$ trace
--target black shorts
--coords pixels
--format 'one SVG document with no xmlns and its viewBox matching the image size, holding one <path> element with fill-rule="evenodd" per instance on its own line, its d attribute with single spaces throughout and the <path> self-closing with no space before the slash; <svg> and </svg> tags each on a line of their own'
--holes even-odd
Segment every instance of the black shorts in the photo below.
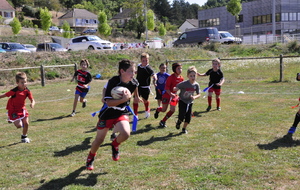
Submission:
<svg viewBox="0 0 300 190">
<path fill-rule="evenodd" d="M 139 87 L 138 90 L 139 96 L 146 100 L 148 100 L 150 92 L 150 89 L 148 88 L 143 88 Z"/>
<path fill-rule="evenodd" d="M 155 91 L 156 89 L 156 95 L 155 99 L 160 100 L 162 100 L 162 91 L 161 90 L 156 88 Z"/>
</svg>

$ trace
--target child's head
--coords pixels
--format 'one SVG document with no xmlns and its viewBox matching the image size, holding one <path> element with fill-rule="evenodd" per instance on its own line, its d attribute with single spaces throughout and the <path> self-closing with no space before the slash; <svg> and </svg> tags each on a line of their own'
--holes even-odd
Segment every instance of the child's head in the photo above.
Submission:
<svg viewBox="0 0 300 190">
<path fill-rule="evenodd" d="M 135 64 L 131 61 L 127 59 L 124 59 L 119 62 L 119 67 L 118 71 L 120 76 L 124 77 L 125 81 L 126 82 L 130 81 L 133 77 L 135 72 Z"/>
<path fill-rule="evenodd" d="M 87 69 L 89 66 L 90 65 L 88 60 L 87 59 L 83 59 L 80 61 L 80 65 L 82 69 Z"/>
<path fill-rule="evenodd" d="M 141 60 L 142 66 L 144 66 L 148 65 L 149 61 L 149 54 L 147 53 L 142 53 L 141 56 Z"/>
<path fill-rule="evenodd" d="M 182 65 L 179 63 L 173 63 L 172 66 L 172 71 L 178 75 L 180 75 L 182 71 Z"/>
<path fill-rule="evenodd" d="M 215 69 L 219 69 L 221 67 L 221 63 L 220 59 L 216 58 L 212 60 L 212 67 Z"/>
<path fill-rule="evenodd" d="M 187 77 L 188 77 L 190 82 L 193 83 L 195 82 L 197 75 L 197 70 L 195 66 L 190 66 L 187 71 Z"/>
<path fill-rule="evenodd" d="M 165 73 L 166 71 L 166 64 L 163 63 L 159 65 L 160 73 Z"/>
<path fill-rule="evenodd" d="M 15 77 L 16 77 L 16 83 L 18 84 L 19 88 L 24 88 L 26 86 L 27 82 L 27 77 L 26 73 L 22 72 L 18 72 Z"/>
</svg>

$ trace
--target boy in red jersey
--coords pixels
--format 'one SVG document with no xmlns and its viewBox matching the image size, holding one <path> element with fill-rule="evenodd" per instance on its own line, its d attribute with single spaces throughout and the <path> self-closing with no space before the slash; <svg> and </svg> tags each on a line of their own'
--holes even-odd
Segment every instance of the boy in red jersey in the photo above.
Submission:
<svg viewBox="0 0 300 190">
<path fill-rule="evenodd" d="M 70 116 L 72 117 L 75 116 L 78 99 L 79 99 L 82 104 L 82 107 L 85 108 L 86 106 L 86 99 L 84 99 L 86 96 L 90 88 L 90 86 L 89 85 L 92 80 L 92 76 L 91 75 L 87 70 L 89 66 L 89 64 L 88 60 L 84 59 L 82 59 L 80 63 L 81 69 L 76 71 L 74 74 L 73 78 L 71 80 L 72 83 L 76 77 L 76 79 L 78 84 L 77 84 L 76 88 L 74 101 L 73 106 L 73 110 Z M 80 96 L 80 100 L 79 98 Z"/>
<path fill-rule="evenodd" d="M 111 144 L 112 150 L 112 158 L 115 162 L 119 160 L 119 145 L 128 139 L 130 135 L 129 112 L 127 106 L 129 106 L 132 93 L 134 93 L 134 97 L 139 99 L 138 92 L 137 88 L 139 84 L 134 77 L 135 71 L 135 67 L 134 63 L 126 59 L 119 62 L 119 75 L 113 77 L 108 81 L 105 93 L 104 99 L 107 105 L 105 109 L 101 110 L 99 114 L 99 120 L 96 126 L 97 128 L 97 132 L 96 137 L 92 144 L 86 163 L 86 170 L 92 170 L 94 169 L 93 165 L 94 159 L 98 150 L 100 146 L 103 142 L 106 136 L 109 129 L 114 127 L 115 132 L 119 133 L 117 137 L 113 141 Z M 122 99 L 113 99 L 111 94 L 111 90 L 117 86 L 121 86 L 125 87 L 129 89 L 130 93 L 124 93 Z"/>
<path fill-rule="evenodd" d="M 171 117 L 174 112 L 175 112 L 176 106 L 178 102 L 178 96 L 174 90 L 174 87 L 176 87 L 176 85 L 184 80 L 184 79 L 181 75 L 182 69 L 182 65 L 179 63 L 173 63 L 172 65 L 172 69 L 174 73 L 168 77 L 166 82 L 165 89 L 166 92 L 163 94 L 162 99 L 162 107 L 158 107 L 155 112 L 154 117 L 155 119 L 158 118 L 159 112 L 164 112 L 167 110 L 169 103 L 170 105 L 170 109 L 165 116 L 160 122 L 159 125 L 162 127 L 167 127 L 166 124 L 166 120 Z"/>
<path fill-rule="evenodd" d="M 19 128 L 23 127 L 23 131 L 21 137 L 21 142 L 24 143 L 30 143 L 30 139 L 27 136 L 28 128 L 29 124 L 29 120 L 28 118 L 29 114 L 25 106 L 25 101 L 27 97 L 28 97 L 31 102 L 30 107 L 34 109 L 35 101 L 30 91 L 27 87 L 27 78 L 26 73 L 22 72 L 18 72 L 16 75 L 16 82 L 18 86 L 8 92 L 4 94 L 0 95 L 0 98 L 9 97 L 11 98 L 8 100 L 6 109 L 8 110 L 8 121 L 14 123 L 14 125 L 18 128 Z"/>
</svg>

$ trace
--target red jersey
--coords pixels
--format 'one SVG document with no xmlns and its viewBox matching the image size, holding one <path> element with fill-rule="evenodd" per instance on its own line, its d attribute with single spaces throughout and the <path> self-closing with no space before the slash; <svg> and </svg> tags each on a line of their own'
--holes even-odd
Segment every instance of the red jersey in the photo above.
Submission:
<svg viewBox="0 0 300 190">
<path fill-rule="evenodd" d="M 32 93 L 30 91 L 27 87 L 22 91 L 17 87 L 15 87 L 15 88 L 4 94 L 8 97 L 12 97 L 8 100 L 6 109 L 9 110 L 21 110 L 25 108 L 25 101 L 27 97 L 31 100 L 33 99 Z"/>
<path fill-rule="evenodd" d="M 176 85 L 183 81 L 184 81 L 184 79 L 181 75 L 177 77 L 174 73 L 168 77 L 166 81 L 165 90 L 170 90 L 171 93 L 177 93 L 173 90 L 174 88 L 175 86 L 176 88 Z"/>
</svg>

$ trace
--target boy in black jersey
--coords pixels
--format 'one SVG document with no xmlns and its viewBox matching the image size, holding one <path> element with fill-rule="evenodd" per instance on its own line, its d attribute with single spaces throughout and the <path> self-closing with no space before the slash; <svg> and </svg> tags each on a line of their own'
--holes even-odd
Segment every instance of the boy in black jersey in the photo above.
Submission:
<svg viewBox="0 0 300 190">
<path fill-rule="evenodd" d="M 93 164 L 97 151 L 104 140 L 106 135 L 110 128 L 115 127 L 115 131 L 119 133 L 117 137 L 113 141 L 111 145 L 112 147 L 112 158 L 115 162 L 119 160 L 119 145 L 128 139 L 130 135 L 129 115 L 129 111 L 126 106 L 128 106 L 130 103 L 131 94 L 134 93 L 136 99 L 139 96 L 137 91 L 138 83 L 136 79 L 134 79 L 135 67 L 134 63 L 126 59 L 119 62 L 119 75 L 113 77 L 109 80 L 107 85 L 104 99 L 107 105 L 108 106 L 99 113 L 99 120 L 97 124 L 97 132 L 96 137 L 92 144 L 86 163 L 86 167 L 89 171 L 94 169 Z M 117 86 L 122 86 L 127 88 L 131 92 L 125 91 L 121 99 L 113 99 L 111 94 L 111 90 Z"/>
<path fill-rule="evenodd" d="M 83 109 L 85 106 L 86 108 L 86 99 L 84 99 L 86 96 L 90 88 L 89 84 L 92 80 L 92 76 L 91 75 L 87 70 L 89 66 L 89 64 L 88 60 L 84 59 L 82 59 L 80 63 L 81 69 L 76 71 L 74 74 L 73 78 L 71 80 L 72 83 L 76 77 L 77 83 L 74 101 L 73 106 L 73 110 L 70 116 L 75 116 L 78 99 L 79 99 L 82 104 Z M 80 96 L 80 100 L 79 98 Z"/>
<path fill-rule="evenodd" d="M 151 78 L 152 76 L 153 80 L 156 80 L 156 76 L 153 70 L 149 64 L 149 54 L 145 53 L 142 53 L 141 56 L 141 64 L 138 65 L 137 70 L 137 76 L 136 78 L 139 83 L 138 90 L 139 96 L 141 96 L 144 103 L 145 109 L 145 118 L 151 117 L 150 116 L 150 110 L 149 105 L 150 103 L 148 99 L 149 98 L 150 90 Z M 134 101 L 133 106 L 134 111 L 135 115 L 138 115 L 138 103 L 140 102 Z"/>
<path fill-rule="evenodd" d="M 212 102 L 212 97 L 213 91 L 216 95 L 216 99 L 217 109 L 219 112 L 221 109 L 220 104 L 221 98 L 220 100 L 221 88 L 225 80 L 223 74 L 223 73 L 220 68 L 221 67 L 221 63 L 219 59 L 215 59 L 213 60 L 212 61 L 212 68 L 207 71 L 207 72 L 202 74 L 198 73 L 196 74 L 199 76 L 210 76 L 209 78 L 209 82 L 208 87 L 212 86 L 208 91 L 208 106 L 206 110 L 206 111 L 210 111 Z"/>
</svg>

